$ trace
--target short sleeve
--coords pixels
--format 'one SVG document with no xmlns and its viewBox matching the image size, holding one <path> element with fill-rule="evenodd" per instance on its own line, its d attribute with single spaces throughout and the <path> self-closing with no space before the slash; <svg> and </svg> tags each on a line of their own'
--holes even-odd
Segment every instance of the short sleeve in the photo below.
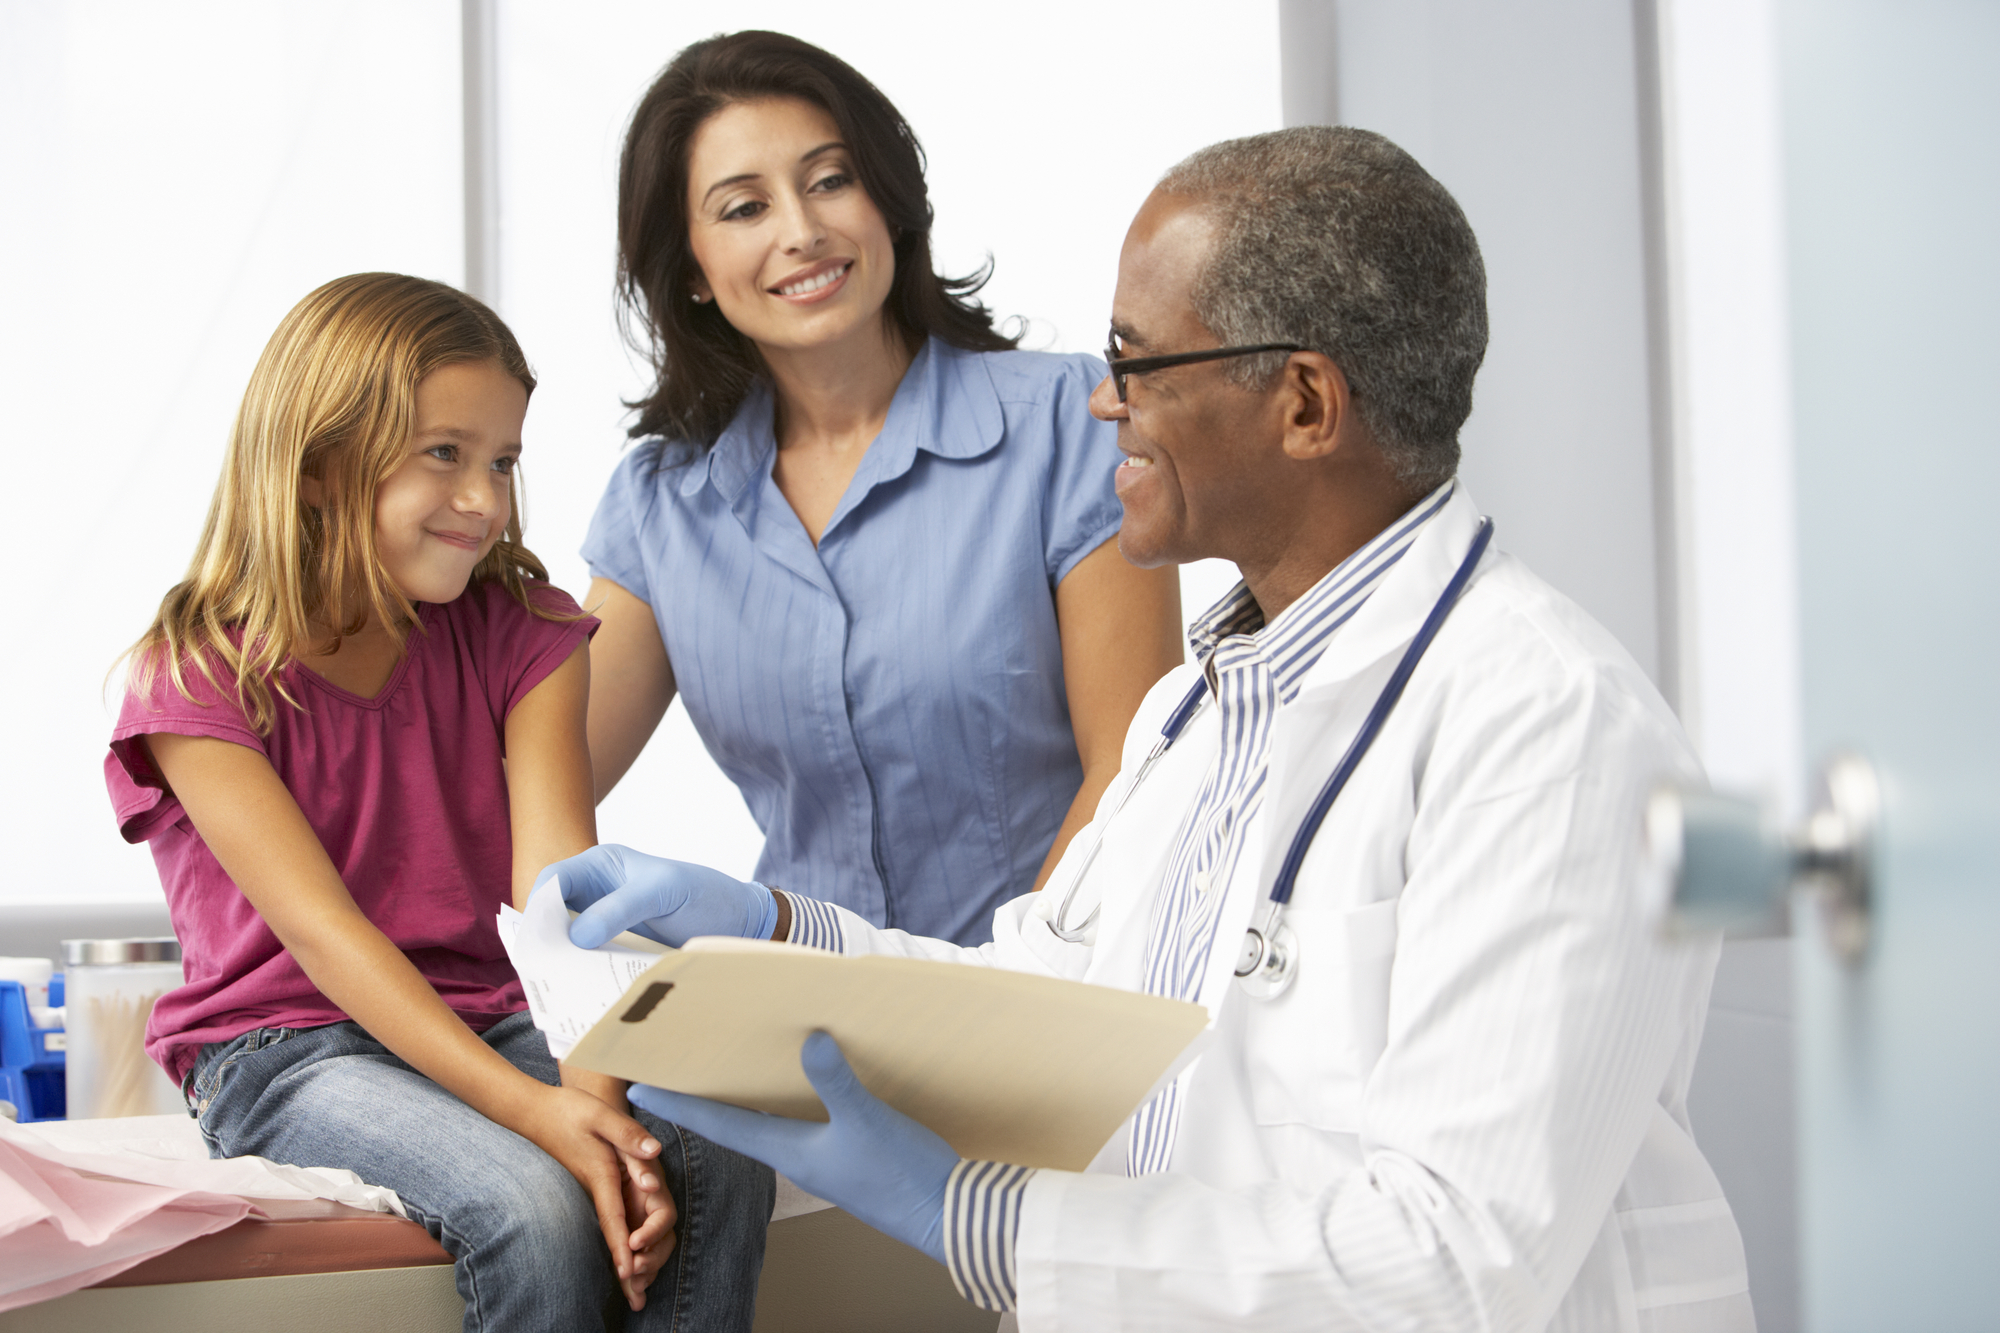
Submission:
<svg viewBox="0 0 2000 1333">
<path fill-rule="evenodd" d="M 1047 567 L 1052 587 L 1059 584 L 1076 564 L 1116 534 L 1124 516 L 1115 492 L 1114 471 L 1121 459 L 1115 423 L 1099 421 L 1090 414 L 1087 399 L 1106 372 L 1102 362 L 1087 355 L 1067 356 L 1048 401 L 1053 451 L 1045 522 Z"/>
<path fill-rule="evenodd" d="M 268 754 L 264 741 L 249 720 L 233 685 L 218 688 L 190 664 L 184 671 L 185 695 L 164 669 L 156 674 L 143 693 L 128 687 L 104 763 L 106 783 L 121 835 L 132 844 L 147 841 L 183 817 L 182 809 L 152 761 L 143 739 L 147 734 L 164 733 L 220 739 Z M 212 664 L 218 679 L 229 680 L 224 666 Z"/>
<path fill-rule="evenodd" d="M 652 439 L 629 451 L 614 471 L 590 523 L 581 551 L 593 577 L 608 579 L 649 605 L 653 602 L 641 541 L 643 517 L 650 509 L 655 488 L 662 482 L 658 472 L 662 443 Z"/>
<path fill-rule="evenodd" d="M 540 611 L 564 619 L 546 619 L 523 608 L 500 584 L 492 583 L 483 586 L 488 608 L 488 689 L 497 717 L 505 718 L 516 705 L 569 658 L 577 646 L 595 633 L 600 621 L 583 613 L 570 595 L 547 583 L 528 584 L 529 597 Z"/>
</svg>

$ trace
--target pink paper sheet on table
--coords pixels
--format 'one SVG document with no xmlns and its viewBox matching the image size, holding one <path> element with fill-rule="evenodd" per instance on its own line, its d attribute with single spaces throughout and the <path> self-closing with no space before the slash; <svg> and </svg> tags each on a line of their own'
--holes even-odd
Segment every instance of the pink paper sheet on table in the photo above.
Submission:
<svg viewBox="0 0 2000 1333">
<path fill-rule="evenodd" d="M 73 1168 L 22 1150 L 9 1140 L 0 1140 L 0 1311 L 59 1296 L 106 1278 L 199 1236 L 222 1229 L 257 1211 L 251 1199 L 196 1190 L 93 1177 Z"/>
<path fill-rule="evenodd" d="M 393 1192 L 361 1182 L 351 1171 L 283 1166 L 252 1157 L 211 1161 L 192 1121 L 181 1115 L 99 1121 L 47 1122 L 23 1127 L 0 1121 L 0 1310 L 17 1308 L 86 1287 L 195 1238 L 222 1229 L 249 1215 L 262 1216 L 256 1198 L 327 1198 L 372 1211 L 403 1212 Z"/>
</svg>

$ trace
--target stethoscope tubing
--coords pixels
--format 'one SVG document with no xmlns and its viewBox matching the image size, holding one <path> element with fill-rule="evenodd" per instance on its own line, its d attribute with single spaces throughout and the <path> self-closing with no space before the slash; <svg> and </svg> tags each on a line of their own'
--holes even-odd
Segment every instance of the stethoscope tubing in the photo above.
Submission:
<svg viewBox="0 0 2000 1333">
<path fill-rule="evenodd" d="M 1265 933 L 1277 926 L 1277 914 L 1289 903 L 1302 863 L 1327 814 L 1381 731 L 1430 644 L 1464 592 L 1489 545 L 1495 525 L 1491 517 L 1483 517 L 1468 552 L 1411 641 L 1342 758 L 1314 800 L 1293 837 L 1266 902 Z M 1172 745 L 1208 698 L 1209 687 L 1205 672 L 1169 715 L 1156 742 L 1105 824 L 1117 817 L 1155 763 Z M 1100 828 L 1089 852 L 1069 886 L 1050 928 L 1061 940 L 1080 943 L 1098 916 L 1101 905 L 1094 906 L 1084 921 L 1073 929 L 1062 926 L 1071 902 L 1101 849 L 1105 829 Z"/>
<path fill-rule="evenodd" d="M 1336 768 L 1314 800 L 1293 837 L 1269 895 L 1269 900 L 1281 907 L 1288 904 L 1300 869 L 1312 842 L 1331 807 L 1374 742 L 1401 697 L 1412 674 L 1463 592 L 1490 542 L 1494 526 L 1492 518 L 1484 516 L 1468 552 L 1410 644 Z"/>
</svg>

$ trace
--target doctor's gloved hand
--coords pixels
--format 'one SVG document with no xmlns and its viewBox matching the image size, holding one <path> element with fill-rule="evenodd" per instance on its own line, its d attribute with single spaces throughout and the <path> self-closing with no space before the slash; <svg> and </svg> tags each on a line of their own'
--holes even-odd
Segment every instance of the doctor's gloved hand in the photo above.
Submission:
<svg viewBox="0 0 2000 1333">
<path fill-rule="evenodd" d="M 703 934 L 769 939 L 778 919 L 775 895 L 762 885 L 742 882 L 707 867 L 650 856 L 622 846 L 605 844 L 546 867 L 536 877 L 536 888 L 558 874 L 566 906 L 582 913 L 571 925 L 570 940 L 581 948 L 596 948 L 627 929 L 676 948 Z"/>
<path fill-rule="evenodd" d="M 810 1034 L 802 1049 L 801 1066 L 830 1113 L 824 1124 L 761 1113 L 644 1085 L 629 1088 L 631 1102 L 724 1146 L 766 1163 L 808 1192 L 833 1203 L 873 1227 L 943 1263 L 943 1213 L 946 1187 L 960 1157 L 940 1136 L 879 1100 L 860 1083 L 833 1037 L 823 1031 Z"/>
</svg>

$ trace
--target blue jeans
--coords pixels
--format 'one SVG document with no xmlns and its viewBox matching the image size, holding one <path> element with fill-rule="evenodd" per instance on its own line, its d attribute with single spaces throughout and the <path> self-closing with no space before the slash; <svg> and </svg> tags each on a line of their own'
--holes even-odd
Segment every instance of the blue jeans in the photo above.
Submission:
<svg viewBox="0 0 2000 1333">
<path fill-rule="evenodd" d="M 653 1284 L 643 1312 L 627 1312 L 589 1196 L 567 1170 L 529 1141 L 488 1119 L 400 1060 L 353 1022 L 303 1029 L 259 1029 L 203 1048 L 189 1083 L 191 1109 L 214 1156 L 256 1155 L 294 1165 L 341 1167 L 397 1192 L 407 1209 L 452 1255 L 468 1331 L 602 1330 L 606 1311 L 623 1312 L 628 1330 L 750 1330 L 775 1182 L 770 1169 L 633 1107 L 634 1115 L 662 1144 L 660 1162 L 679 1213 L 677 1246 Z M 558 1083 L 557 1065 L 524 1011 L 490 1028 L 482 1038 L 514 1066 L 545 1083 Z"/>
</svg>

